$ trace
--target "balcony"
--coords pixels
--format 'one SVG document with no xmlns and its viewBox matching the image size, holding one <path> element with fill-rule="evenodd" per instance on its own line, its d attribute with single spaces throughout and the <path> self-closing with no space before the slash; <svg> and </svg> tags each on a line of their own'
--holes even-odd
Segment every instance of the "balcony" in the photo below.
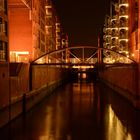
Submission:
<svg viewBox="0 0 140 140">
<path fill-rule="evenodd" d="M 125 6 L 125 5 L 121 5 L 123 6 L 120 6 L 120 11 L 119 9 L 120 15 L 128 15 L 128 7 Z"/>
<path fill-rule="evenodd" d="M 112 37 L 117 37 L 118 35 L 118 29 L 116 30 L 117 29 L 112 29 Z"/>
<path fill-rule="evenodd" d="M 120 18 L 119 25 L 121 27 L 128 27 L 128 19 L 125 18 L 125 17 L 121 17 L 123 18 Z"/>
<path fill-rule="evenodd" d="M 120 51 L 124 51 L 128 50 L 128 39 L 120 39 L 119 41 L 119 45 Z"/>
<path fill-rule="evenodd" d="M 116 19 L 117 20 L 112 20 L 112 28 L 118 27 L 118 20 Z"/>
<path fill-rule="evenodd" d="M 121 29 L 119 33 L 119 38 L 122 39 L 127 39 L 128 37 L 128 31 L 124 29 Z"/>
<path fill-rule="evenodd" d="M 117 46 L 118 44 L 118 38 L 112 38 L 111 42 L 112 46 Z"/>
</svg>

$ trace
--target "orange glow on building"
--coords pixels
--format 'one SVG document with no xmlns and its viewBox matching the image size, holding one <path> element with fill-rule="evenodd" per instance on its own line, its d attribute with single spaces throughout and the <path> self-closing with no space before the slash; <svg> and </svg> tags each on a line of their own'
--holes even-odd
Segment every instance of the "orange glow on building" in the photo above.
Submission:
<svg viewBox="0 0 140 140">
<path fill-rule="evenodd" d="M 20 0 L 9 0 L 9 41 L 10 51 L 12 56 L 17 56 L 18 53 L 12 54 L 15 52 L 29 52 L 26 57 L 29 57 L 30 62 L 31 61 L 43 54 L 46 51 L 45 46 L 45 9 L 43 0 L 37 1 L 39 0 L 29 0 L 31 1 L 27 3 L 26 1 Z M 18 57 L 22 57 L 20 54 Z M 17 58 L 14 59 L 17 60 Z"/>
<path fill-rule="evenodd" d="M 130 57 L 138 62 L 139 62 L 138 41 L 138 17 L 139 13 L 138 8 L 138 4 L 139 0 L 115 0 L 117 1 L 112 0 L 110 6 L 110 12 L 108 16 L 106 16 L 105 26 L 104 31 L 104 47 L 107 48 L 114 49 L 118 52 L 125 54 L 127 56 L 128 56 L 127 52 L 129 52 L 129 57 Z M 132 55 L 133 54 L 135 55 Z"/>
<path fill-rule="evenodd" d="M 56 12 L 51 0 L 46 0 L 45 8 L 46 12 L 46 21 L 45 25 L 46 37 L 46 46 L 47 52 L 51 51 L 56 49 Z"/>
<path fill-rule="evenodd" d="M 132 58 L 133 59 L 138 62 L 139 62 L 139 51 L 138 47 L 139 49 L 138 44 L 138 27 L 139 29 L 138 24 L 138 17 L 139 13 L 138 8 L 138 0 L 129 0 L 130 4 L 130 12 L 129 12 L 131 16 L 130 23 L 130 37 L 129 35 L 130 39 L 130 55 Z"/>
</svg>

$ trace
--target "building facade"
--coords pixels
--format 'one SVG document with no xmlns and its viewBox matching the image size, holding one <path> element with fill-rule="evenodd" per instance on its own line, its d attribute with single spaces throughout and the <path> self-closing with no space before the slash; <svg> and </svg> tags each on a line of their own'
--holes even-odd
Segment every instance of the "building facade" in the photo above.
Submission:
<svg viewBox="0 0 140 140">
<path fill-rule="evenodd" d="M 56 12 L 54 8 L 51 0 L 46 0 L 45 8 L 46 12 L 46 21 L 45 25 L 46 37 L 46 44 L 47 52 L 49 52 L 56 49 L 56 42 L 55 38 L 56 40 L 56 35 L 55 30 L 56 32 L 56 25 L 55 27 L 56 20 L 55 15 L 56 17 Z"/>
<path fill-rule="evenodd" d="M 60 21 L 56 13 L 55 9 L 51 0 L 27 0 L 29 1 L 21 0 L 9 0 L 8 4 L 9 6 L 9 33 L 10 53 L 10 61 L 13 62 L 28 62 L 32 61 L 47 52 L 49 52 L 53 50 L 56 50 L 61 48 L 61 30 Z"/>
<path fill-rule="evenodd" d="M 62 48 L 68 48 L 69 47 L 69 43 L 68 36 L 66 33 L 62 33 L 61 39 L 62 37 L 61 44 Z M 68 49 L 67 49 L 63 52 L 62 53 L 62 60 L 64 60 L 66 62 L 70 62 L 70 53 Z"/>
<path fill-rule="evenodd" d="M 9 91 L 9 47 L 8 34 L 9 36 L 8 31 L 8 9 L 7 11 L 8 7 L 7 3 L 8 1 L 6 0 L 0 0 L 0 109 L 2 109 L 9 105 L 9 98 L 10 100 Z M 3 121 L 2 123 L 6 123 L 8 121 L 9 117 L 8 111 L 5 115 L 5 118 L 2 118 L 1 112 L 0 114 L 0 120 L 4 120 Z"/>
<path fill-rule="evenodd" d="M 140 1 L 138 0 L 134 0 L 136 1 L 131 1 L 131 6 L 132 4 L 131 8 L 131 12 L 130 10 L 132 17 L 132 21 L 130 23 L 130 28 L 131 26 L 130 31 L 130 41 L 131 51 L 130 49 L 131 53 L 131 56 L 135 61 L 139 63 L 140 62 L 139 59 L 139 54 L 140 56 L 139 51 L 140 48 L 139 43 L 139 22 L 140 24 L 139 19 L 139 5 L 140 7 L 139 3 Z"/>
<path fill-rule="evenodd" d="M 134 44 L 133 40 L 134 36 L 131 34 L 137 30 L 138 26 L 138 0 L 112 0 L 110 4 L 110 11 L 106 17 L 105 21 L 104 34 L 103 39 L 104 37 L 104 48 L 111 49 L 114 51 L 121 53 L 127 57 L 134 57 L 134 53 L 133 48 L 134 48 L 132 44 Z M 114 58 L 117 56 L 113 55 L 115 56 L 112 55 L 113 58 L 110 59 L 118 62 L 120 58 Z M 108 55 L 106 54 L 105 54 L 106 56 Z"/>
<path fill-rule="evenodd" d="M 45 5 L 46 13 L 46 23 L 45 27 L 46 33 L 46 44 L 47 52 L 49 52 L 60 49 L 61 47 L 61 28 L 59 18 L 57 14 L 54 6 L 51 0 L 46 0 L 46 7 Z M 46 61 L 50 63 L 51 62 L 55 63 L 58 59 L 58 58 L 62 56 L 56 54 L 55 56 L 47 58 L 49 57 L 47 56 L 46 60 L 47 59 Z"/>
<path fill-rule="evenodd" d="M 28 1 L 22 0 L 9 0 L 8 4 L 9 6 L 9 29 L 10 57 L 10 61 L 13 62 L 27 62 L 32 61 L 40 56 L 46 52 L 45 43 L 45 1 L 43 0 L 32 0 Z"/>
<path fill-rule="evenodd" d="M 62 38 L 61 35 L 62 37 L 61 25 L 59 20 L 57 16 L 56 17 L 56 24 L 55 22 L 56 30 L 56 50 L 61 49 L 62 48 L 61 43 Z"/>
<path fill-rule="evenodd" d="M 3 62 L 9 61 L 8 60 L 8 50 L 7 52 L 8 48 L 8 17 L 7 4 L 7 0 L 1 0 L 0 3 L 0 61 Z"/>
<path fill-rule="evenodd" d="M 112 0 L 111 3 L 112 1 L 110 8 L 111 9 L 110 12 L 106 18 L 104 32 L 104 38 L 103 36 L 104 42 L 104 47 L 109 49 L 113 49 L 121 53 L 123 49 L 123 51 L 124 55 L 132 59 L 137 63 L 138 68 L 137 75 L 138 87 L 138 91 L 137 93 L 139 98 L 140 94 L 140 0 Z M 114 12 L 113 10 L 112 6 L 113 8 L 114 6 Z M 109 57 L 109 55 L 106 56 Z M 119 59 L 121 58 L 120 56 Z M 114 24 L 115 22 L 115 26 Z"/>
</svg>

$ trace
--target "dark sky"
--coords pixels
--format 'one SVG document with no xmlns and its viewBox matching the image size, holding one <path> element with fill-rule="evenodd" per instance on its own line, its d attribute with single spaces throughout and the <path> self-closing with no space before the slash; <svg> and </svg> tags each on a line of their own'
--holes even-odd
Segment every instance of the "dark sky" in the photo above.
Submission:
<svg viewBox="0 0 140 140">
<path fill-rule="evenodd" d="M 60 18 L 61 23 L 64 30 L 69 36 L 69 42 L 70 46 L 83 45 L 88 45 L 97 46 L 97 37 L 104 23 L 104 18 L 107 11 L 107 9 L 106 7 L 109 2 L 108 1 L 110 0 L 53 0 L 53 3 Z"/>
</svg>

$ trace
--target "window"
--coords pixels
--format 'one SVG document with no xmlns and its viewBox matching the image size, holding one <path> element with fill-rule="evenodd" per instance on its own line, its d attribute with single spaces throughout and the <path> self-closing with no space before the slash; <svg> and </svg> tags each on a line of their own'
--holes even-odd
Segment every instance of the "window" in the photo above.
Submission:
<svg viewBox="0 0 140 140">
<path fill-rule="evenodd" d="M 4 28 L 3 32 L 5 32 L 6 37 L 8 34 L 7 22 L 5 20 L 4 24 Z"/>
<path fill-rule="evenodd" d="M 4 0 L 0 0 L 0 11 L 4 11 Z"/>
<path fill-rule="evenodd" d="M 138 50 L 138 30 L 135 31 L 135 36 L 136 48 L 134 49 Z"/>
<path fill-rule="evenodd" d="M 7 61 L 7 52 L 6 54 L 7 50 L 7 42 L 0 41 L 0 61 Z"/>
<path fill-rule="evenodd" d="M 135 28 L 138 28 L 138 0 L 135 0 Z"/>
<path fill-rule="evenodd" d="M 7 6 L 7 0 L 4 0 L 4 11 L 6 15 L 8 11 Z"/>
<path fill-rule="evenodd" d="M 2 18 L 0 16 L 0 35 L 3 31 L 3 29 L 2 26 L 3 28 L 2 23 Z"/>
</svg>

